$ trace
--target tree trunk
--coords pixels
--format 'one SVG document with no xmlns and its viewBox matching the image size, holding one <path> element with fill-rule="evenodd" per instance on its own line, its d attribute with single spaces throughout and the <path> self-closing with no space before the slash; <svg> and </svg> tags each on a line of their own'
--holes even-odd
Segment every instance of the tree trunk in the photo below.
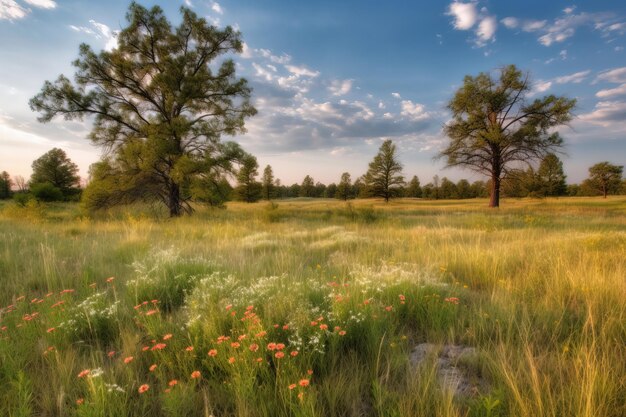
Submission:
<svg viewBox="0 0 626 417">
<path fill-rule="evenodd" d="M 180 190 L 178 184 L 172 183 L 169 188 L 169 197 L 168 206 L 170 213 L 170 217 L 179 217 L 182 213 L 182 208 L 180 198 Z"/>
<path fill-rule="evenodd" d="M 491 180 L 491 187 L 489 207 L 495 208 L 499 208 L 500 188 L 500 184 L 501 180 L 499 175 L 493 174 Z"/>
</svg>

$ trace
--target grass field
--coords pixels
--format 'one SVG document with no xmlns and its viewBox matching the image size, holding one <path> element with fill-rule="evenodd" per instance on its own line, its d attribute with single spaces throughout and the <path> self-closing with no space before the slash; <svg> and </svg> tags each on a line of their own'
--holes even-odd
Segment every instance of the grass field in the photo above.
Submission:
<svg viewBox="0 0 626 417">
<path fill-rule="evenodd" d="M 504 200 L 500 210 L 487 210 L 485 201 L 370 201 L 292 200 L 275 203 L 230 204 L 226 210 L 199 209 L 196 215 L 172 220 L 160 218 L 158 209 L 147 207 L 132 212 L 121 210 L 91 220 L 74 205 L 14 207 L 10 202 L 0 205 L 0 416 L 552 416 L 626 416 L 626 197 L 530 200 Z M 421 343 L 473 347 L 473 353 L 459 358 L 453 365 L 473 386 L 469 394 L 457 395 L 440 381 L 437 350 L 416 366 L 409 361 L 412 350 Z"/>
</svg>

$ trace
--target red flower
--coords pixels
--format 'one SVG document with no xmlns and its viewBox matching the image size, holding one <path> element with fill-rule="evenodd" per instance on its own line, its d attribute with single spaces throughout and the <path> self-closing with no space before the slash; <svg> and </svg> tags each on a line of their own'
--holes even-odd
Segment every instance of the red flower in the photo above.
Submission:
<svg viewBox="0 0 626 417">
<path fill-rule="evenodd" d="M 211 349 L 210 351 L 209 349 L 208 355 L 212 357 L 216 356 L 218 352 L 217 351 L 216 349 Z"/>
<path fill-rule="evenodd" d="M 128 357 L 124 358 L 124 363 L 127 364 L 133 361 L 134 359 L 133 355 Z"/>
<path fill-rule="evenodd" d="M 157 366 L 158 365 L 154 364 L 149 367 L 149 371 L 152 372 L 155 370 L 156 370 Z"/>
<path fill-rule="evenodd" d="M 164 335 L 163 338 L 164 341 L 169 339 L 174 335 L 167 333 L 169 334 Z"/>
<path fill-rule="evenodd" d="M 89 375 L 90 371 L 89 369 L 86 369 L 82 371 L 77 375 L 78 378 L 82 378 L 88 375 Z"/>
<path fill-rule="evenodd" d="M 148 384 L 143 384 L 138 388 L 138 392 L 141 394 L 142 394 L 149 390 L 149 388 L 150 388 Z"/>
<path fill-rule="evenodd" d="M 250 351 L 254 352 L 258 351 L 259 347 L 259 345 L 255 343 L 254 343 L 250 345 L 249 348 Z"/>
<path fill-rule="evenodd" d="M 178 384 L 178 380 L 174 379 L 168 382 L 168 386 L 172 387 Z"/>
<path fill-rule="evenodd" d="M 284 357 L 284 352 L 280 351 L 278 352 L 276 352 L 275 357 L 279 359 Z"/>
<path fill-rule="evenodd" d="M 302 379 L 299 381 L 299 385 L 302 387 L 306 387 L 309 386 L 310 382 L 308 379 Z"/>
<path fill-rule="evenodd" d="M 201 375 L 200 371 L 196 370 L 191 373 L 191 378 L 193 379 L 197 379 L 201 378 Z"/>
</svg>

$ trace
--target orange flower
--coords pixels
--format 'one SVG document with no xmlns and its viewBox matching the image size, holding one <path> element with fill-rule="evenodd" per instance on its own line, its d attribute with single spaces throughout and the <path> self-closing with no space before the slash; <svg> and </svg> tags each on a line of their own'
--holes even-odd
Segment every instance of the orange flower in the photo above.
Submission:
<svg viewBox="0 0 626 417">
<path fill-rule="evenodd" d="M 266 331 L 262 331 L 260 332 L 255 335 L 257 338 L 261 338 L 265 336 L 267 333 Z"/>
<path fill-rule="evenodd" d="M 152 372 L 156 370 L 157 366 L 158 365 L 154 364 L 149 367 L 149 371 Z"/>
<path fill-rule="evenodd" d="M 287 330 L 289 329 L 289 325 L 287 324 L 285 324 L 282 328 L 283 330 Z"/>
<path fill-rule="evenodd" d="M 302 379 L 299 381 L 299 385 L 302 387 L 306 387 L 309 386 L 310 381 L 307 379 Z"/>
<path fill-rule="evenodd" d="M 243 334 L 239 336 L 238 339 L 240 341 L 244 340 L 246 337 L 246 336 L 247 335 Z"/>
<path fill-rule="evenodd" d="M 281 343 L 277 343 L 279 344 L 276 344 L 276 349 L 279 350 L 283 350 L 285 348 L 285 344 Z"/>
<path fill-rule="evenodd" d="M 193 379 L 197 379 L 201 378 L 201 375 L 200 371 L 196 370 L 191 373 L 191 378 Z"/>
<path fill-rule="evenodd" d="M 250 351 L 254 352 L 258 351 L 259 347 L 259 345 L 255 343 L 254 343 L 250 345 L 249 348 Z"/>
<path fill-rule="evenodd" d="M 272 342 L 271 342 L 267 345 L 267 349 L 272 351 L 276 349 L 276 343 Z"/>
<path fill-rule="evenodd" d="M 82 378 L 88 375 L 89 375 L 90 371 L 89 369 L 86 369 L 82 371 L 77 375 L 78 378 Z"/>
<path fill-rule="evenodd" d="M 115 277 L 110 277 L 106 279 L 106 282 L 109 283 L 113 282 L 115 279 Z"/>
<path fill-rule="evenodd" d="M 284 352 L 280 351 L 278 352 L 276 352 L 275 357 L 279 359 L 284 357 Z"/>
<path fill-rule="evenodd" d="M 114 356 L 116 352 L 114 351 L 109 351 L 107 354 L 108 357 L 110 358 Z"/>
<path fill-rule="evenodd" d="M 172 387 L 178 384 L 178 380 L 174 379 L 168 382 L 168 386 Z"/>
<path fill-rule="evenodd" d="M 229 363 L 232 364 L 237 360 L 233 357 L 230 357 L 228 360 Z"/>
<path fill-rule="evenodd" d="M 292 389 L 296 388 L 297 385 L 295 384 L 290 384 L 288 388 L 291 390 L 294 390 Z"/>
<path fill-rule="evenodd" d="M 153 351 L 158 350 L 162 350 L 168 346 L 164 343 L 157 343 L 150 349 Z"/>
<path fill-rule="evenodd" d="M 232 342 L 231 345 L 231 347 L 236 349 L 240 347 L 240 343 L 238 342 Z"/>
<path fill-rule="evenodd" d="M 84 398 L 80 398 L 76 400 L 76 404 L 78 405 L 82 405 L 84 402 Z"/>
<path fill-rule="evenodd" d="M 150 388 L 148 384 L 143 384 L 138 388 L 138 392 L 141 394 L 142 394 L 149 390 L 149 388 Z"/>
<path fill-rule="evenodd" d="M 328 329 L 328 325 L 326 324 L 322 324 L 318 327 L 322 330 L 326 330 Z"/>
<path fill-rule="evenodd" d="M 194 350 L 194 347 L 193 346 L 189 346 L 185 348 L 185 351 L 190 352 Z"/>
<path fill-rule="evenodd" d="M 344 330 L 339 331 L 338 333 L 340 336 L 344 336 L 346 333 L 346 331 Z"/>
<path fill-rule="evenodd" d="M 54 329 L 56 328 L 52 327 L 47 329 L 47 333 L 51 333 L 52 332 L 56 330 Z"/>
<path fill-rule="evenodd" d="M 297 351 L 293 351 L 289 354 L 293 357 L 297 356 L 299 352 Z"/>
<path fill-rule="evenodd" d="M 314 370 L 311 369 L 307 370 L 307 374 L 310 375 L 314 374 L 313 373 L 313 371 Z"/>
<path fill-rule="evenodd" d="M 256 360 L 257 363 L 260 363 L 264 360 L 260 357 L 258 357 Z"/>
<path fill-rule="evenodd" d="M 385 309 L 387 312 L 392 311 L 393 307 L 391 306 L 386 306 Z"/>
<path fill-rule="evenodd" d="M 133 355 L 128 357 L 124 358 L 124 363 L 127 364 L 133 361 L 134 359 Z"/>
<path fill-rule="evenodd" d="M 163 338 L 164 341 L 169 339 L 172 338 L 173 335 L 168 333 L 169 334 L 164 335 Z"/>
<path fill-rule="evenodd" d="M 212 357 L 216 356 L 218 352 L 217 351 L 216 349 L 211 349 L 210 351 L 209 349 L 208 355 Z"/>
</svg>

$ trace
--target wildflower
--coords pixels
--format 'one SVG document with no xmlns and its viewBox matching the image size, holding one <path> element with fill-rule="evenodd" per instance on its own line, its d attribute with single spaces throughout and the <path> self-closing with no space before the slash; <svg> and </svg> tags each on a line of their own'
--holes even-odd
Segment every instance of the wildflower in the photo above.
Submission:
<svg viewBox="0 0 626 417">
<path fill-rule="evenodd" d="M 147 384 L 143 384 L 138 388 L 138 392 L 141 394 L 142 394 L 149 390 L 149 385 Z"/>
<path fill-rule="evenodd" d="M 78 378 L 82 378 L 87 376 L 88 374 L 89 376 L 90 370 L 88 369 L 86 369 L 82 371 L 77 375 Z"/>
<path fill-rule="evenodd" d="M 289 329 L 289 325 L 287 324 L 285 324 L 282 328 L 283 330 L 287 330 Z"/>
<path fill-rule="evenodd" d="M 276 352 L 275 357 L 278 359 L 283 358 L 285 354 L 283 353 L 285 352 L 280 351 L 278 352 Z"/>
<path fill-rule="evenodd" d="M 290 351 L 290 356 L 294 357 L 298 355 L 299 352 L 297 351 L 292 351 L 291 353 Z"/>
<path fill-rule="evenodd" d="M 114 351 L 109 351 L 107 354 L 108 357 L 111 358 L 117 353 Z"/>
<path fill-rule="evenodd" d="M 246 311 L 250 311 L 255 307 L 251 305 L 250 305 L 246 307 Z"/>
<path fill-rule="evenodd" d="M 318 325 L 317 321 L 311 321 L 311 326 L 316 326 Z"/>
<path fill-rule="evenodd" d="M 267 345 L 267 349 L 271 351 L 275 350 L 276 348 L 276 343 L 272 342 L 271 342 Z"/>
<path fill-rule="evenodd" d="M 294 390 L 292 389 L 296 388 L 297 385 L 295 384 L 290 384 L 288 388 L 291 390 Z"/>
<path fill-rule="evenodd" d="M 328 325 L 326 324 L 322 324 L 318 327 L 322 330 L 326 330 L 328 329 Z"/>
<path fill-rule="evenodd" d="M 236 349 L 240 347 L 240 343 L 236 342 L 232 342 L 231 345 L 232 348 Z"/>
<path fill-rule="evenodd" d="M 150 349 L 153 351 L 157 350 L 161 350 L 165 349 L 167 345 L 164 343 L 157 343 Z"/>
<path fill-rule="evenodd" d="M 250 345 L 249 348 L 250 351 L 254 352 L 258 351 L 259 347 L 259 345 L 255 343 L 254 343 Z"/>
<path fill-rule="evenodd" d="M 232 364 L 237 360 L 233 357 L 230 357 L 228 360 L 229 363 Z"/>
<path fill-rule="evenodd" d="M 262 331 L 258 333 L 254 337 L 261 338 L 268 334 L 267 333 L 266 331 Z"/>
<path fill-rule="evenodd" d="M 197 379 L 201 378 L 201 375 L 200 371 L 196 370 L 191 373 L 191 378 L 193 379 Z"/>
<path fill-rule="evenodd" d="M 233 307 L 232 304 L 230 304 L 225 307 L 226 311 L 228 311 Z"/>
<path fill-rule="evenodd" d="M 264 360 L 260 357 L 258 357 L 256 360 L 257 363 L 260 363 Z"/>
<path fill-rule="evenodd" d="M 51 333 L 52 332 L 56 330 L 54 329 L 56 328 L 52 327 L 47 329 L 47 333 Z"/>
<path fill-rule="evenodd" d="M 246 337 L 246 336 L 244 333 L 242 336 L 241 334 L 238 338 L 239 341 L 241 341 L 245 339 Z"/>
<path fill-rule="evenodd" d="M 459 304 L 459 299 L 456 297 L 447 297 L 449 298 L 445 298 L 444 301 L 453 304 Z"/>
<path fill-rule="evenodd" d="M 276 343 L 276 349 L 279 350 L 283 350 L 285 347 L 286 346 L 282 343 L 278 343 L 277 345 Z"/>
<path fill-rule="evenodd" d="M 124 363 L 127 364 L 133 361 L 134 359 L 133 355 L 128 357 L 124 358 Z"/>
<path fill-rule="evenodd" d="M 193 346 L 189 346 L 185 348 L 185 351 L 190 352 L 194 350 L 194 347 Z"/>
<path fill-rule="evenodd" d="M 174 379 L 168 382 L 168 386 L 172 387 L 178 384 L 178 380 Z"/>
<path fill-rule="evenodd" d="M 106 279 L 106 282 L 109 283 L 113 282 L 115 279 L 115 277 L 110 277 Z"/>
<path fill-rule="evenodd" d="M 154 364 L 149 367 L 149 371 L 152 372 L 156 370 L 157 366 L 158 365 Z"/>
<path fill-rule="evenodd" d="M 313 371 L 314 370 L 311 369 L 307 370 L 307 374 L 310 375 L 314 374 L 313 373 Z"/>
<path fill-rule="evenodd" d="M 145 352 L 151 349 L 150 348 L 149 346 L 146 346 L 142 347 L 142 352 Z M 153 349 L 154 351 L 154 348 Z"/>
<path fill-rule="evenodd" d="M 76 404 L 78 405 L 82 405 L 84 402 L 84 398 L 80 398 L 76 400 Z"/>
<path fill-rule="evenodd" d="M 346 335 L 346 331 L 344 330 L 342 330 L 337 333 L 341 336 L 345 336 Z"/>
<path fill-rule="evenodd" d="M 309 386 L 310 381 L 307 379 L 302 379 L 299 381 L 299 385 L 302 387 L 306 387 Z"/>
<path fill-rule="evenodd" d="M 212 357 L 216 356 L 217 355 L 217 351 L 216 349 L 212 349 L 208 351 L 208 355 Z"/>
<path fill-rule="evenodd" d="M 385 310 L 388 312 L 392 311 L 393 307 L 391 306 L 387 306 L 386 305 Z"/>
<path fill-rule="evenodd" d="M 150 310 L 144 314 L 147 316 L 149 316 L 157 313 L 160 311 L 157 309 L 152 309 L 154 310 Z"/>
<path fill-rule="evenodd" d="M 302 400 L 304 395 L 303 391 L 302 393 L 301 391 L 297 396 L 299 400 Z"/>
<path fill-rule="evenodd" d="M 166 334 L 165 334 L 162 339 L 165 341 L 166 340 L 170 340 L 168 339 L 172 338 L 173 335 L 170 333 Z"/>
</svg>

